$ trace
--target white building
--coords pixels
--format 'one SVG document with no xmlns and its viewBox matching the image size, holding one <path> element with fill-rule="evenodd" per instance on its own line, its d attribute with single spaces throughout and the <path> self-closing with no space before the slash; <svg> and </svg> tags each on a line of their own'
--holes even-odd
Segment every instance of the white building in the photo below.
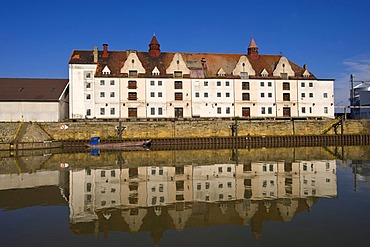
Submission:
<svg viewBox="0 0 370 247">
<path fill-rule="evenodd" d="M 130 50 L 124 51 L 108 51 L 108 47 L 105 43 L 103 51 L 98 51 L 97 47 L 92 50 L 74 50 L 71 56 L 69 64 L 69 74 L 71 87 L 70 100 L 70 119 L 93 118 L 112 119 L 119 118 L 172 118 L 217 117 L 272 118 L 315 118 L 319 117 L 334 118 L 334 79 L 317 79 L 305 66 L 300 67 L 281 55 L 259 55 L 258 47 L 252 38 L 246 54 L 185 53 L 181 52 L 161 52 L 159 43 L 154 35 L 150 43 L 148 52 L 142 52 Z"/>
<path fill-rule="evenodd" d="M 352 105 L 360 108 L 355 108 L 351 109 L 351 116 L 354 118 L 370 118 L 370 86 L 369 82 L 361 82 L 361 83 L 353 87 L 354 97 L 352 101 Z"/>
<path fill-rule="evenodd" d="M 0 84 L 1 88 L 0 93 L 0 121 L 61 121 L 68 118 L 68 102 L 69 98 L 68 93 L 68 79 L 45 79 L 13 78 L 0 78 Z"/>
</svg>

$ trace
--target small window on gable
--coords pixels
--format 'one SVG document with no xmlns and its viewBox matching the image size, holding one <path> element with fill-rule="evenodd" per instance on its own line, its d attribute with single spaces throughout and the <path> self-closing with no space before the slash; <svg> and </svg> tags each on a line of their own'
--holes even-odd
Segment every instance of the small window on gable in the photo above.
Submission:
<svg viewBox="0 0 370 247">
<path fill-rule="evenodd" d="M 182 71 L 175 71 L 174 73 L 174 77 L 177 78 L 182 78 Z"/>
<path fill-rule="evenodd" d="M 286 73 L 281 73 L 280 76 L 281 74 L 281 78 L 286 80 L 287 78 L 288 80 L 288 74 Z"/>
<path fill-rule="evenodd" d="M 248 79 L 249 77 L 247 72 L 240 72 L 240 75 L 241 79 Z"/>
<path fill-rule="evenodd" d="M 129 77 L 137 77 L 138 75 L 138 74 L 137 70 L 130 70 L 129 73 Z"/>
</svg>

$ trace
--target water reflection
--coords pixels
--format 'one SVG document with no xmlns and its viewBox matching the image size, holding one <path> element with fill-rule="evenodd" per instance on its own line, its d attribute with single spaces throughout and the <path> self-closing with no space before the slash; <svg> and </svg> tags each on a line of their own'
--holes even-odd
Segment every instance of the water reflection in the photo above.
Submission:
<svg viewBox="0 0 370 247">
<path fill-rule="evenodd" d="M 248 162 L 244 164 L 237 164 L 227 163 L 207 165 L 192 164 L 181 166 L 147 166 L 127 168 L 100 168 L 76 170 L 70 170 L 70 201 L 69 199 L 71 229 L 76 233 L 96 233 L 103 232 L 107 237 L 109 231 L 127 231 L 131 232 L 146 231 L 151 231 L 153 239 L 159 240 L 164 230 L 171 229 L 182 230 L 189 227 L 225 224 L 250 225 L 252 230 L 256 235 L 261 234 L 262 223 L 266 220 L 289 221 L 299 212 L 310 209 L 320 197 L 337 197 L 336 166 L 335 160 L 302 160 L 293 162 L 276 161 L 264 162 Z"/>
<path fill-rule="evenodd" d="M 290 148 L 243 150 L 216 150 L 132 152 L 103 152 L 98 154 L 78 153 L 43 155 L 20 155 L 13 157 L 0 154 L 1 161 L 0 172 L 0 208 L 11 210 L 40 205 L 63 205 L 69 207 L 69 223 L 70 232 L 77 236 L 82 234 L 101 235 L 108 239 L 112 232 L 125 232 L 129 233 L 150 232 L 153 242 L 158 243 L 163 237 L 165 231 L 172 230 L 180 231 L 202 227 L 214 227 L 225 225 L 246 226 L 256 236 L 261 236 L 264 223 L 268 221 L 290 222 L 301 212 L 319 210 L 313 206 L 322 198 L 337 198 L 337 155 L 348 159 L 353 153 L 366 158 L 369 152 L 361 147 L 353 147 L 349 150 L 317 147 L 319 148 Z M 354 182 L 353 186 L 354 190 L 368 181 L 370 162 L 352 158 L 347 165 L 352 167 Z"/>
</svg>

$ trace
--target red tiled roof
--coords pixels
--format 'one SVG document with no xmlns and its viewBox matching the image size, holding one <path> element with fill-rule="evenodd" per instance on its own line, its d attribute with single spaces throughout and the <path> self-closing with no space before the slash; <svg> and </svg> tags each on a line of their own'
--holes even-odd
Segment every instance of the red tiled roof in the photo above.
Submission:
<svg viewBox="0 0 370 247">
<path fill-rule="evenodd" d="M 0 101 L 58 101 L 60 97 L 65 89 L 68 83 L 69 79 L 51 79 L 29 78 L 0 78 Z"/>
<path fill-rule="evenodd" d="M 197 73 L 192 73 L 199 75 L 199 71 L 203 71 L 204 77 L 207 78 L 212 78 L 217 77 L 217 72 L 222 68 L 226 73 L 226 78 L 233 77 L 232 73 L 241 56 L 246 56 L 256 73 L 255 77 L 249 76 L 252 78 L 261 78 L 261 73 L 265 68 L 269 75 L 266 79 L 273 78 L 273 72 L 282 56 L 280 55 L 259 55 L 257 59 L 251 59 L 249 55 L 245 54 L 227 54 L 205 53 L 183 53 L 179 52 L 186 63 L 187 67 L 191 70 L 198 70 Z M 120 71 L 131 51 L 109 51 L 109 58 L 101 58 L 102 52 L 99 50 L 99 57 L 95 76 L 102 77 L 127 77 L 127 74 L 121 74 Z M 176 52 L 161 52 L 158 57 L 150 56 L 149 52 L 139 52 L 135 51 L 147 73 L 139 75 L 141 77 L 153 77 L 152 72 L 156 66 L 160 72 L 160 77 L 173 77 L 171 75 L 166 74 L 166 70 L 169 66 Z M 70 64 L 93 64 L 93 51 L 74 50 L 70 59 Z M 295 74 L 294 78 L 302 78 L 305 69 L 290 61 L 289 62 Z M 102 71 L 106 65 L 107 65 L 111 72 L 111 75 L 103 75 Z M 314 75 L 310 72 L 311 76 L 307 79 L 316 79 Z M 253 44 L 252 39 L 251 44 Z"/>
</svg>

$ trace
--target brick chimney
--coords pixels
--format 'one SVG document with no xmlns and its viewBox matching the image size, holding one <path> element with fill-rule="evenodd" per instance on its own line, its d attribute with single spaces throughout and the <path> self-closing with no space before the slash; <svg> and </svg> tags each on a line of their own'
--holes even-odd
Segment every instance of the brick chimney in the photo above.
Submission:
<svg viewBox="0 0 370 247">
<path fill-rule="evenodd" d="M 102 58 L 107 58 L 108 56 L 108 44 L 103 44 L 103 51 Z"/>
</svg>

